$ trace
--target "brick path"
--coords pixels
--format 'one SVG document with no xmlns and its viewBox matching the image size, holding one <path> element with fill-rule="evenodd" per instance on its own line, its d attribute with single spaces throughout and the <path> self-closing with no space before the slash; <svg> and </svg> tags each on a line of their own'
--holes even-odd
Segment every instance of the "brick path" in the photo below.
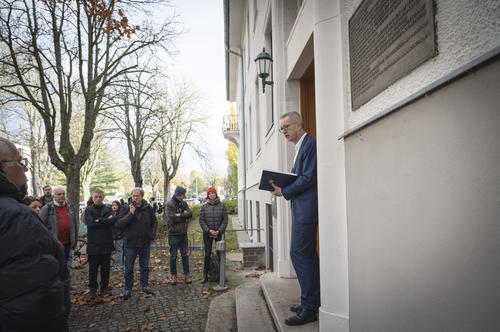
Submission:
<svg viewBox="0 0 500 332">
<path fill-rule="evenodd" d="M 210 284 L 201 284 L 203 253 L 199 251 L 192 251 L 190 258 L 190 266 L 193 283 L 189 285 L 180 282 L 175 286 L 167 284 L 168 270 L 168 251 L 158 251 L 151 252 L 150 267 L 150 287 L 154 292 L 154 296 L 146 296 L 137 291 L 133 291 L 132 299 L 123 302 L 120 296 L 123 292 L 124 286 L 123 272 L 111 271 L 110 282 L 112 288 L 112 296 L 105 298 L 100 298 L 96 301 L 89 301 L 88 290 L 88 266 L 78 269 L 77 262 L 73 263 L 72 276 L 72 307 L 68 322 L 70 331 L 204 331 L 206 322 L 210 299 L 219 294 L 208 292 Z M 138 260 L 136 260 L 136 282 L 134 288 L 138 287 L 137 282 L 139 276 L 138 269 Z M 182 271 L 179 256 L 177 271 Z"/>
</svg>

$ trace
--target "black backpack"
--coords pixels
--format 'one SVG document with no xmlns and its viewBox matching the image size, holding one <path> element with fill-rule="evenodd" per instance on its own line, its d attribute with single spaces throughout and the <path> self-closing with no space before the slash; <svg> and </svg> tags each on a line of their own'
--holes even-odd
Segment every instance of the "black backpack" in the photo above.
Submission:
<svg viewBox="0 0 500 332">
<path fill-rule="evenodd" d="M 208 273 L 208 280 L 212 282 L 217 282 L 219 281 L 220 269 L 219 259 L 217 255 L 213 252 L 211 254 L 211 258 L 210 265 Z"/>
</svg>

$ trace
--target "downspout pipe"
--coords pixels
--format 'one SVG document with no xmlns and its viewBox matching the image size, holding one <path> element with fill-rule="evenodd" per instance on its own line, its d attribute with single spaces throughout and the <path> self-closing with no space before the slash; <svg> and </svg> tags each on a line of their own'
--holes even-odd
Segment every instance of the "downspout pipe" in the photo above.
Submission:
<svg viewBox="0 0 500 332">
<path fill-rule="evenodd" d="M 243 56 L 240 54 L 228 48 L 226 43 L 225 48 L 227 53 L 240 57 L 241 79 L 241 101 L 242 105 L 241 116 L 241 142 L 242 152 L 243 174 L 243 224 L 245 231 L 247 228 L 247 214 L 246 191 L 247 190 L 246 181 L 247 174 L 246 167 L 246 145 L 245 112 L 245 101 L 244 90 L 245 92 L 244 83 L 245 85 L 244 73 Z"/>
<path fill-rule="evenodd" d="M 246 192 L 247 188 L 246 181 L 247 174 L 246 167 L 246 141 L 245 118 L 245 98 L 244 93 L 245 89 L 244 66 L 243 55 L 230 49 L 229 46 L 229 0 L 224 0 L 225 20 L 225 37 L 226 67 L 226 91 L 228 101 L 229 99 L 229 55 L 233 55 L 240 58 L 241 78 L 241 125 L 240 131 L 241 133 L 241 138 L 240 142 L 243 168 L 243 221 L 242 223 L 245 230 L 247 229 L 247 211 Z"/>
</svg>

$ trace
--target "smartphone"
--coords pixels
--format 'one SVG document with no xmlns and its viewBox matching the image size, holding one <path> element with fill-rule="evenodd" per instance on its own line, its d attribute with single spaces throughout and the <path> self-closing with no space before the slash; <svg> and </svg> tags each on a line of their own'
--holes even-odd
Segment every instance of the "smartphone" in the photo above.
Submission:
<svg viewBox="0 0 500 332">
<path fill-rule="evenodd" d="M 136 207 L 136 203 L 137 202 L 133 201 L 131 203 L 132 206 Z"/>
</svg>

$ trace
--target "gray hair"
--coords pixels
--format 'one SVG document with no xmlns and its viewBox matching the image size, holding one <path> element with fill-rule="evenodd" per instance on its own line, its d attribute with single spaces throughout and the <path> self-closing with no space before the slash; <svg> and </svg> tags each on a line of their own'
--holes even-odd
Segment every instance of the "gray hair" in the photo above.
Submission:
<svg viewBox="0 0 500 332">
<path fill-rule="evenodd" d="M 102 190 L 98 189 L 96 190 L 94 190 L 92 194 L 92 195 L 97 194 L 102 194 L 104 197 L 104 192 Z"/>
<path fill-rule="evenodd" d="M 54 194 L 57 190 L 63 190 L 66 194 L 66 189 L 64 187 L 60 186 L 55 186 L 53 189 Z"/>
<path fill-rule="evenodd" d="M 139 187 L 135 187 L 135 188 L 131 190 L 131 195 L 134 193 L 132 192 L 139 191 L 142 197 L 144 197 L 144 191 L 143 189 Z"/>
<path fill-rule="evenodd" d="M 293 121 L 297 123 L 300 123 L 301 127 L 303 127 L 303 123 L 301 114 L 295 111 L 291 111 L 284 114 L 280 117 L 280 119 L 284 119 L 284 118 L 288 117 Z"/>
</svg>

